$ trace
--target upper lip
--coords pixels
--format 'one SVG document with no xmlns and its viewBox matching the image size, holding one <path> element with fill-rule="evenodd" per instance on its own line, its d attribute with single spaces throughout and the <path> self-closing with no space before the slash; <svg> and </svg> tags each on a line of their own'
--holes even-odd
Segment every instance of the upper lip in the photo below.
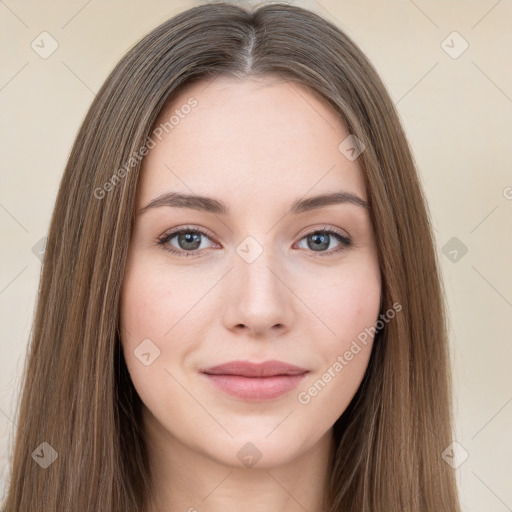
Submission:
<svg viewBox="0 0 512 512">
<path fill-rule="evenodd" d="M 266 377 L 282 375 L 296 375 L 305 373 L 309 370 L 277 360 L 270 360 L 259 363 L 255 363 L 248 361 L 233 361 L 200 370 L 203 373 L 215 375 L 235 375 L 247 377 Z"/>
</svg>

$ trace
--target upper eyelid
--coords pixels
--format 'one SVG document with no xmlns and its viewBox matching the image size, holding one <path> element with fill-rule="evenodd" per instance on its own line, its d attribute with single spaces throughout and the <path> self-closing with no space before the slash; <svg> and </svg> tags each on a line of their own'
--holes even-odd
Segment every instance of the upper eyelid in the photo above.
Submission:
<svg viewBox="0 0 512 512">
<path fill-rule="evenodd" d="M 182 232 L 191 232 L 198 233 L 205 236 L 217 244 L 215 237 L 209 233 L 209 231 L 205 229 L 192 226 L 185 226 L 181 227 L 167 231 L 162 235 L 158 238 L 159 240 L 167 238 L 172 238 L 176 236 Z"/>
</svg>

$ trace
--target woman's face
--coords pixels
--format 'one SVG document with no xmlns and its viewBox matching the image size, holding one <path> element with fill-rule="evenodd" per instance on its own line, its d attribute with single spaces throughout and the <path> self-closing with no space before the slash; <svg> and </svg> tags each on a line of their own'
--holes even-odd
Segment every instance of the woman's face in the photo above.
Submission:
<svg viewBox="0 0 512 512">
<path fill-rule="evenodd" d="M 344 411 L 361 383 L 374 341 L 366 332 L 378 320 L 381 284 L 376 245 L 368 208 L 363 207 L 367 197 L 358 155 L 350 149 L 349 133 L 333 111 L 304 87 L 267 77 L 242 81 L 226 78 L 197 83 L 182 91 L 157 123 L 169 123 L 153 132 L 150 153 L 144 158 L 136 217 L 122 289 L 121 314 L 122 342 L 126 363 L 134 385 L 145 407 L 144 418 L 148 435 L 159 443 L 159 448 L 198 454 L 227 465 L 270 467 L 290 462 L 328 438 L 333 424 Z M 339 200 L 312 200 L 324 194 L 339 194 Z M 341 200 L 345 193 L 358 198 L 353 201 Z M 250 365 L 270 361 L 266 366 Z M 217 370 L 213 367 L 233 363 Z"/>
</svg>

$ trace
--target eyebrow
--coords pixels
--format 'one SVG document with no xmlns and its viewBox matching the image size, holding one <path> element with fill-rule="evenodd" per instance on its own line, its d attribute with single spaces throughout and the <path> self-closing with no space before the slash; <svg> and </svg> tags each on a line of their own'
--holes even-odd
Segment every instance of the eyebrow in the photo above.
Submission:
<svg viewBox="0 0 512 512">
<path fill-rule="evenodd" d="M 153 199 L 144 207 L 139 210 L 139 215 L 150 209 L 164 206 L 180 208 L 185 208 L 217 214 L 224 215 L 229 215 L 229 208 L 221 201 L 211 198 L 203 196 L 183 194 L 174 192 L 167 192 Z M 332 205 L 349 203 L 364 208 L 369 208 L 368 202 L 356 195 L 348 192 L 340 191 L 341 192 L 328 193 L 315 196 L 304 199 L 300 198 L 293 202 L 288 214 L 296 214 Z"/>
</svg>

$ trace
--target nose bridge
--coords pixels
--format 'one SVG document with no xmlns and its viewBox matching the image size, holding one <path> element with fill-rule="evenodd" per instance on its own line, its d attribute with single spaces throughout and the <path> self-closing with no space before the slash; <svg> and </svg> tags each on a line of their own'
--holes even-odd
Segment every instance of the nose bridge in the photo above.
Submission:
<svg viewBox="0 0 512 512">
<path fill-rule="evenodd" d="M 248 236 L 239 245 L 236 250 L 237 253 L 236 264 L 240 278 L 239 282 L 244 294 L 254 299 L 261 299 L 264 301 L 271 301 L 276 299 L 276 295 L 280 294 L 281 290 L 276 275 L 270 270 L 278 266 L 275 255 L 277 251 L 271 246 L 272 242 L 272 237 L 265 237 L 264 241 L 260 236 L 258 241 L 252 236 Z"/>
<path fill-rule="evenodd" d="M 276 270 L 271 271 L 279 266 L 276 261 L 275 252 L 269 247 L 269 243 L 264 247 L 258 243 L 257 247 L 253 241 L 247 240 L 236 249 L 238 257 L 236 264 L 240 278 L 240 283 L 243 287 L 245 293 L 249 292 L 251 296 L 255 297 L 268 295 L 267 300 L 280 293 L 276 275 L 275 274 Z"/>
</svg>

